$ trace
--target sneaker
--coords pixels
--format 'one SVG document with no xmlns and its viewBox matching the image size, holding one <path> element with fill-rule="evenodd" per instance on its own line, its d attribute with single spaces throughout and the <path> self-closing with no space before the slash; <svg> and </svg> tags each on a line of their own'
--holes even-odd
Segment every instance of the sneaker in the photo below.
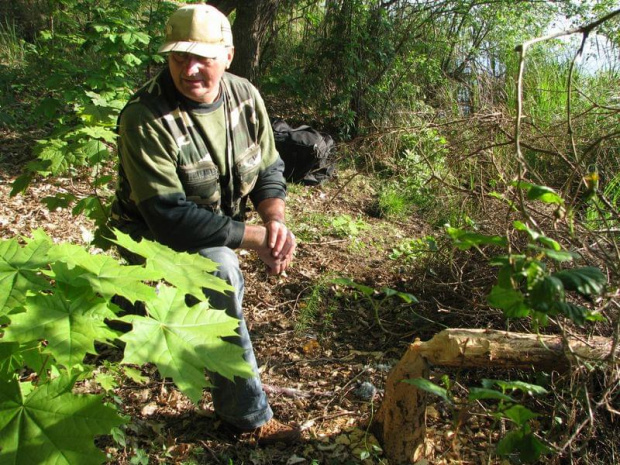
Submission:
<svg viewBox="0 0 620 465">
<path fill-rule="evenodd" d="M 298 441 L 301 437 L 301 428 L 284 424 L 273 418 L 265 424 L 257 428 L 250 432 L 251 438 L 253 440 L 258 444 L 265 445 L 280 443 L 290 444 Z"/>
</svg>

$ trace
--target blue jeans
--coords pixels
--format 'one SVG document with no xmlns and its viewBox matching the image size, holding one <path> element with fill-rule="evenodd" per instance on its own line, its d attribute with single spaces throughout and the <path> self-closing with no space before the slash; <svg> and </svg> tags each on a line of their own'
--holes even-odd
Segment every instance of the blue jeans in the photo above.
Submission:
<svg viewBox="0 0 620 465">
<path fill-rule="evenodd" d="M 244 358 L 251 366 L 256 376 L 246 379 L 236 376 L 233 382 L 217 373 L 208 373 L 213 386 L 212 391 L 212 396 L 215 412 L 224 421 L 242 429 L 251 429 L 261 426 L 272 418 L 273 414 L 260 380 L 257 364 L 242 310 L 242 304 L 244 292 L 244 279 L 239 264 L 238 258 L 234 251 L 226 247 L 214 247 L 200 250 L 199 254 L 219 264 L 218 270 L 214 274 L 232 285 L 235 289 L 235 293 L 229 292 L 225 294 L 208 289 L 204 290 L 212 308 L 226 311 L 227 315 L 239 319 L 238 336 L 227 337 L 223 340 L 236 344 L 244 349 Z"/>
</svg>

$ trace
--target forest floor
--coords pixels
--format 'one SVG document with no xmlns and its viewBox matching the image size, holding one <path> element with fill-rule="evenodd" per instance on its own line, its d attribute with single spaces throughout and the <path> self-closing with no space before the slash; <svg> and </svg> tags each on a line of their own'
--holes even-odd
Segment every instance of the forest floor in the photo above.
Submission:
<svg viewBox="0 0 620 465">
<path fill-rule="evenodd" d="M 284 276 L 268 277 L 259 259 L 251 253 L 239 252 L 246 279 L 245 311 L 265 387 L 277 419 L 304 425 L 303 441 L 296 445 L 259 447 L 245 437 L 233 437 L 214 416 L 208 392 L 199 406 L 193 405 L 166 380 L 161 380 L 152 368 L 144 368 L 150 379 L 145 385 L 127 383 L 114 392 L 124 411 L 133 419 L 126 429 L 124 443 L 105 437 L 97 443 L 110 457 L 109 463 L 262 464 L 300 464 L 389 463 L 368 427 L 382 401 L 384 385 L 388 372 L 415 339 L 427 340 L 446 327 L 501 326 L 500 314 L 477 321 L 471 299 L 450 283 L 440 283 L 442 270 L 421 267 L 415 263 L 389 258 L 394 248 L 405 242 L 423 238 L 431 231 L 424 218 L 414 215 L 394 222 L 372 216 L 375 194 L 371 180 L 361 173 L 343 171 L 324 185 L 312 187 L 291 185 L 288 202 L 288 223 L 300 241 L 294 265 Z M 49 211 L 40 199 L 58 192 L 71 192 L 79 197 L 89 193 L 88 176 L 36 181 L 24 196 L 9 197 L 11 186 L 23 161 L 23 151 L 28 142 L 5 133 L 0 161 L 0 239 L 28 235 L 40 227 L 56 240 L 80 244 L 93 227 L 87 219 L 72 216 L 67 209 Z M 492 451 L 498 437 L 490 417 L 472 415 L 455 430 L 452 411 L 440 401 L 428 405 L 426 443 L 430 463 L 502 463 Z M 397 298 L 385 299 L 378 308 L 380 325 L 371 306 L 371 300 L 331 281 L 340 276 L 379 290 L 385 287 L 417 296 L 419 303 L 409 303 Z M 107 349 L 99 359 L 120 359 L 120 350 Z M 444 373 L 433 372 L 434 380 Z"/>
</svg>

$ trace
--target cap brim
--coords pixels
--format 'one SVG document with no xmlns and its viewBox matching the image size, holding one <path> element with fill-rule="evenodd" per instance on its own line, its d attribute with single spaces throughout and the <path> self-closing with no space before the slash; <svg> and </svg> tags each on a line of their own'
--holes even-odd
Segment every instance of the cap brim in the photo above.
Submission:
<svg viewBox="0 0 620 465">
<path fill-rule="evenodd" d="M 158 51 L 158 53 L 165 53 L 174 51 L 191 53 L 200 56 L 207 58 L 214 58 L 220 56 L 222 51 L 226 49 L 226 46 L 222 44 L 208 44 L 200 42 L 186 42 L 178 41 L 176 42 L 169 42 L 162 45 Z"/>
</svg>

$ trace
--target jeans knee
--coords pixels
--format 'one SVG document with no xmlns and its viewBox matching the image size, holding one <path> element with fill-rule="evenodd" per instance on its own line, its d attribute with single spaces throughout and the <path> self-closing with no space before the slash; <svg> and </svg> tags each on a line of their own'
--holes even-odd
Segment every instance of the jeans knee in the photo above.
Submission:
<svg viewBox="0 0 620 465">
<path fill-rule="evenodd" d="M 234 251 L 226 247 L 213 247 L 200 250 L 200 255 L 215 262 L 218 268 L 214 273 L 214 275 L 224 280 L 233 286 L 236 290 L 243 289 L 244 279 L 240 267 L 238 257 Z"/>
</svg>

